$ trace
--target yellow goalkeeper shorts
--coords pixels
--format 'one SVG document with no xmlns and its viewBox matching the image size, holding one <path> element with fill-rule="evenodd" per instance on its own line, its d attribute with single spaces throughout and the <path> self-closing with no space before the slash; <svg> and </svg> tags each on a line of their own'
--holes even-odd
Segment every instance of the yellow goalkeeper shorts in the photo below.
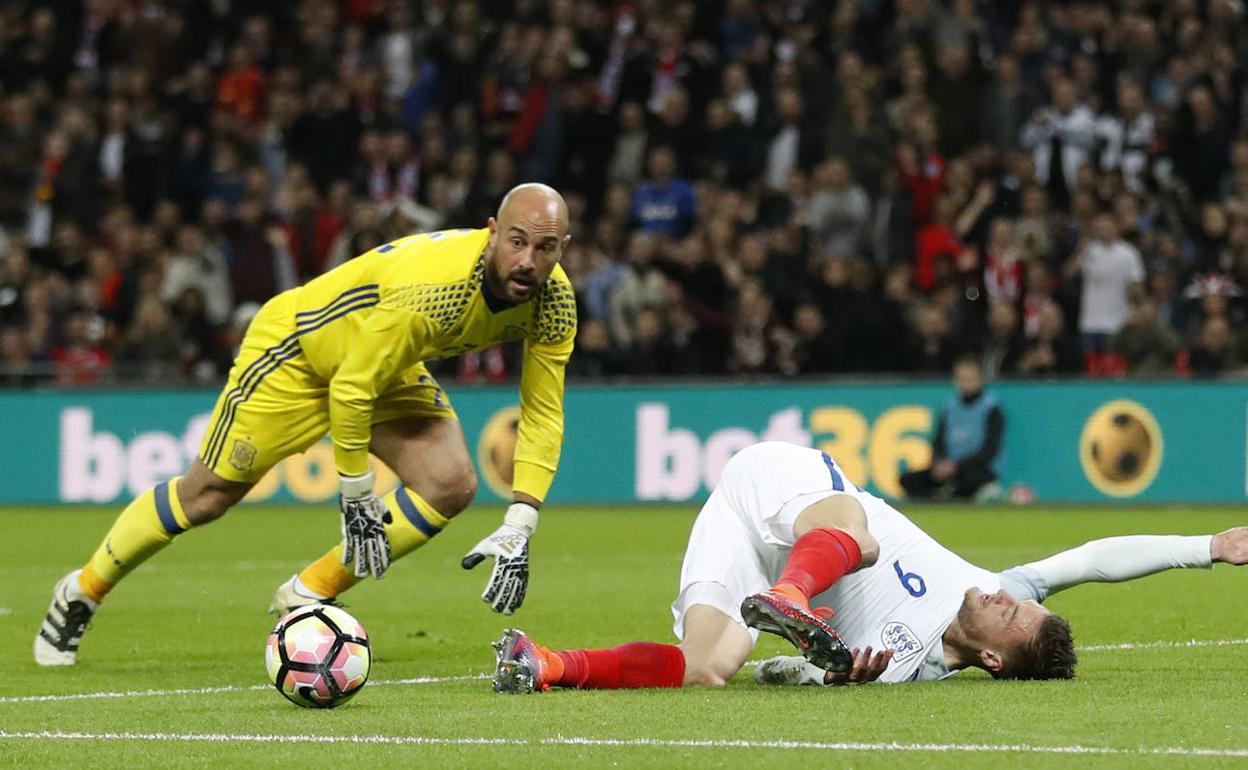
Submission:
<svg viewBox="0 0 1248 770">
<path fill-rule="evenodd" d="M 329 431 L 328 383 L 313 371 L 297 342 L 293 297 L 279 295 L 265 304 L 252 320 L 229 375 L 228 381 L 217 401 L 199 455 L 207 467 L 223 479 L 255 483 L 276 463 L 288 456 L 305 451 Z M 372 422 L 377 424 L 401 418 L 426 417 L 458 419 L 446 395 L 422 363 L 404 372 L 374 403 Z"/>
</svg>

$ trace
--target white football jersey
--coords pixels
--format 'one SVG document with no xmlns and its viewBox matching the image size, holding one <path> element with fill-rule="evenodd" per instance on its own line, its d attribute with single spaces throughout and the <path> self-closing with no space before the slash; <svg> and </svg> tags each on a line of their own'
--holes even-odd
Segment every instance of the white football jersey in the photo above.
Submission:
<svg viewBox="0 0 1248 770">
<path fill-rule="evenodd" d="M 850 648 L 894 649 L 894 657 L 879 681 L 902 682 L 917 678 L 925 657 L 941 646 L 944 632 L 954 619 L 968 589 L 975 587 L 992 594 L 1001 588 L 1000 575 L 975 566 L 953 553 L 880 498 L 860 491 L 855 494 L 867 512 L 869 530 L 881 546 L 877 564 L 847 575 L 811 602 L 812 606 L 831 606 L 837 613 L 830 622 Z"/>
</svg>

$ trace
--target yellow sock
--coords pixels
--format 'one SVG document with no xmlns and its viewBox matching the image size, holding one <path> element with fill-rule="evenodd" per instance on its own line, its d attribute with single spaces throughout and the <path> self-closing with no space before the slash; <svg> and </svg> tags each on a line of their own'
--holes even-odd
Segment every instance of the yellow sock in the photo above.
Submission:
<svg viewBox="0 0 1248 770">
<path fill-rule="evenodd" d="M 118 517 L 102 543 L 80 573 L 79 584 L 86 595 L 97 602 L 102 601 L 109 591 L 133 569 L 171 542 L 174 536 L 189 528 L 191 524 L 186 517 L 176 493 L 176 483 L 180 479 L 176 478 L 159 484 L 135 498 Z"/>
<path fill-rule="evenodd" d="M 393 492 L 383 497 L 383 501 L 391 515 L 392 521 L 385 528 L 391 547 L 391 560 L 396 560 L 414 551 L 440 532 L 450 521 L 435 510 L 414 491 L 400 486 Z M 360 581 L 351 569 L 342 564 L 342 545 L 339 544 L 304 569 L 298 576 L 303 585 L 325 598 L 334 598 Z"/>
</svg>

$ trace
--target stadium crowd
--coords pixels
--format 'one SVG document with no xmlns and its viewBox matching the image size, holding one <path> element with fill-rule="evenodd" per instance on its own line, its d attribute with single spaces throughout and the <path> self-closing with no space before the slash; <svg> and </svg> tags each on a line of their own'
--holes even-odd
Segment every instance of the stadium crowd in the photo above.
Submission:
<svg viewBox="0 0 1248 770">
<path fill-rule="evenodd" d="M 1211 375 L 1241 371 L 1248 359 L 1242 287 L 1248 285 L 1248 25 L 1242 0 L 1077 0 L 1050 2 L 951 0 L 720 0 L 716 1 L 452 0 L 66 0 L 0 5 L 0 384 L 87 384 L 128 378 L 219 380 L 257 303 L 386 241 L 412 231 L 483 226 L 504 191 L 521 179 L 554 184 L 569 200 L 574 238 L 564 263 L 579 290 L 580 324 L 572 376 L 873 373 L 946 374 L 956 354 L 977 350 L 989 376 Z M 498 380 L 516 369 L 513 350 L 460 358 L 443 376 Z"/>
</svg>

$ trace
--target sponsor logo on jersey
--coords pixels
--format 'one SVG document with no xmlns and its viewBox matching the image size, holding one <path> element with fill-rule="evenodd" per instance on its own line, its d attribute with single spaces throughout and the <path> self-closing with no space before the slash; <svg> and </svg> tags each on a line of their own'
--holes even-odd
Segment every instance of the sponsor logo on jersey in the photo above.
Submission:
<svg viewBox="0 0 1248 770">
<path fill-rule="evenodd" d="M 884 646 L 894 651 L 893 663 L 903 662 L 921 653 L 923 649 L 923 644 L 915 634 L 905 624 L 893 621 L 885 624 L 881 633 L 881 639 Z"/>
</svg>

